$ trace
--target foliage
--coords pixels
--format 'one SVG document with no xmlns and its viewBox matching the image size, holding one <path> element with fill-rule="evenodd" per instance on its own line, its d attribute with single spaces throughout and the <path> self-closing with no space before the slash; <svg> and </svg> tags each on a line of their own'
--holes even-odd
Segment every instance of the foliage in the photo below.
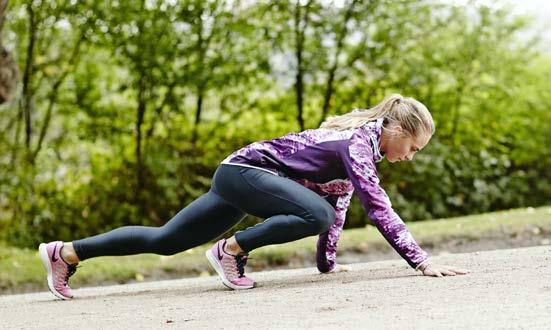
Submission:
<svg viewBox="0 0 551 330">
<path fill-rule="evenodd" d="M 326 116 L 371 106 L 393 91 L 418 98 L 430 108 L 437 125 L 437 134 L 412 164 L 380 164 L 380 175 L 398 213 L 406 220 L 429 219 L 548 203 L 551 196 L 551 161 L 549 143 L 551 58 L 538 50 L 537 40 L 527 39 L 530 19 L 512 14 L 506 6 L 487 6 L 473 1 L 464 6 L 428 1 L 265 1 L 257 2 L 212 0 L 72 1 L 10 1 L 2 38 L 19 63 L 22 87 L 11 102 L 0 106 L 0 238 L 18 246 L 34 246 L 40 241 L 54 239 L 71 240 L 130 224 L 159 226 L 208 189 L 216 167 L 227 154 L 249 143 L 317 126 Z M 348 212 L 347 227 L 363 226 L 368 220 L 356 199 Z M 233 231 L 260 220 L 250 216 Z"/>
</svg>

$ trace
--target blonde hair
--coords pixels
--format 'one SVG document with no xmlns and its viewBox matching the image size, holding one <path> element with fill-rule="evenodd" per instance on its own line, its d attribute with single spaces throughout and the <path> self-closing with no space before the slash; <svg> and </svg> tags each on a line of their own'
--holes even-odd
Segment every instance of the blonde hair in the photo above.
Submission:
<svg viewBox="0 0 551 330">
<path fill-rule="evenodd" d="M 361 127 L 368 122 L 376 120 L 380 118 L 384 118 L 385 126 L 396 124 L 400 125 L 405 131 L 414 137 L 418 136 L 422 132 L 433 135 L 435 131 L 434 123 L 431 115 L 427 108 L 421 102 L 409 97 L 405 98 L 399 94 L 392 94 L 387 97 L 381 102 L 375 106 L 369 109 L 356 109 L 346 114 L 338 116 L 329 116 L 319 127 L 324 128 L 340 130 L 344 130 Z"/>
</svg>

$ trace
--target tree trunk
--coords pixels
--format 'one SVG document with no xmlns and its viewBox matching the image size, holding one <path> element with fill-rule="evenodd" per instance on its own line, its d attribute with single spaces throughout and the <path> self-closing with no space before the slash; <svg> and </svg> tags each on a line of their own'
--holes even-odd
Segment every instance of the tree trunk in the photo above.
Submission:
<svg viewBox="0 0 551 330">
<path fill-rule="evenodd" d="M 204 89 L 201 85 L 198 88 L 198 93 L 196 105 L 196 113 L 194 125 L 193 129 L 192 138 L 191 140 L 193 144 L 195 143 L 198 137 L 198 126 L 200 122 L 201 115 L 203 102 L 204 93 Z"/>
<path fill-rule="evenodd" d="M 155 108 L 155 115 L 152 119 L 149 128 L 146 133 L 144 143 L 144 150 L 147 152 L 149 149 L 149 142 L 154 133 L 157 120 L 160 118 L 164 108 L 166 106 L 174 103 L 173 92 L 175 87 L 177 83 L 177 80 L 173 80 L 169 85 L 166 93 L 163 100 L 159 106 Z"/>
<path fill-rule="evenodd" d="M 199 63 L 198 64 L 199 79 L 196 84 L 197 88 L 197 92 L 196 111 L 191 140 L 192 144 L 196 143 L 198 136 L 198 127 L 200 123 L 201 119 L 202 108 L 206 85 L 205 64 L 204 60 L 208 44 L 214 32 L 214 26 L 212 33 L 204 40 L 203 33 L 204 28 L 202 19 L 200 19 L 198 23 L 197 38 L 197 42 L 195 47 L 198 54 Z M 200 17 L 204 14 L 204 7 L 202 7 L 199 13 Z"/>
<path fill-rule="evenodd" d="M 139 203 L 141 199 L 140 198 L 141 192 L 145 186 L 144 177 L 143 167 L 142 144 L 142 127 L 145 115 L 146 109 L 146 105 L 145 94 L 146 90 L 145 81 L 145 74 L 142 72 L 140 75 L 138 83 L 138 93 L 137 98 L 138 106 L 137 104 L 136 123 L 135 129 L 136 131 L 136 147 L 135 151 L 136 159 L 136 176 L 137 182 L 135 194 L 135 202 Z"/>
<path fill-rule="evenodd" d="M 359 1 L 360 0 L 353 0 L 346 12 L 344 17 L 343 24 L 338 36 L 336 49 L 335 54 L 335 59 L 333 64 L 329 70 L 328 75 L 324 97 L 324 102 L 322 108 L 322 114 L 317 126 L 319 127 L 323 121 L 324 121 L 330 106 L 332 96 L 334 92 L 334 80 L 336 72 L 338 68 L 338 59 L 341 53 L 345 38 L 348 31 L 347 25 L 352 15 L 354 8 Z"/>
<path fill-rule="evenodd" d="M 57 101 L 59 88 L 65 80 L 68 74 L 72 71 L 78 60 L 78 56 L 80 51 L 81 44 L 84 39 L 84 32 L 83 30 L 79 36 L 78 36 L 74 46 L 70 57 L 67 63 L 68 64 L 54 83 L 52 89 L 49 94 L 49 102 L 47 110 L 42 126 L 40 130 L 39 137 L 36 147 L 30 159 L 31 163 L 35 164 L 34 163 L 42 147 L 42 144 L 46 134 L 49 127 L 52 112 L 55 105 Z"/>
<path fill-rule="evenodd" d="M 8 0 L 0 0 L 0 45 L 2 45 L 2 32 L 3 26 L 5 19 L 5 12 L 8 5 Z"/>
<path fill-rule="evenodd" d="M 30 2 L 27 6 L 27 11 L 29 18 L 29 42 L 27 48 L 27 56 L 25 64 L 25 69 L 23 78 L 22 95 L 22 111 L 25 122 L 25 145 L 28 151 L 30 151 L 30 144 L 32 132 L 31 119 L 31 113 L 33 102 L 33 94 L 30 85 L 34 67 L 34 51 L 36 39 L 36 29 L 35 14 Z"/>
<path fill-rule="evenodd" d="M 4 48 L 2 40 L 2 33 L 5 20 L 5 14 L 8 3 L 8 0 L 0 0 L 0 104 L 1 104 L 10 100 L 12 95 L 16 89 L 19 77 L 19 70 L 18 65 L 9 51 Z"/>
<path fill-rule="evenodd" d="M 303 77 L 304 72 L 303 65 L 303 60 L 302 56 L 304 44 L 304 31 L 307 27 L 308 21 L 309 8 L 312 2 L 310 0 L 305 6 L 304 23 L 304 27 L 301 28 L 302 15 L 301 10 L 302 8 L 299 0 L 297 0 L 295 8 L 295 52 L 297 64 L 297 69 L 295 79 L 295 87 L 297 111 L 297 119 L 301 132 L 305 128 L 303 116 L 303 96 L 304 92 Z"/>
</svg>

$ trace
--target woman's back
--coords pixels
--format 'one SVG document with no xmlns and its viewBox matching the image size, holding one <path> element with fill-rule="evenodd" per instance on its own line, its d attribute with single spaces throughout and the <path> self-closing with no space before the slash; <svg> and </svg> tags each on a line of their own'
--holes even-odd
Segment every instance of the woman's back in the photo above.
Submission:
<svg viewBox="0 0 551 330">
<path fill-rule="evenodd" d="M 263 169 L 276 174 L 298 179 L 305 179 L 318 184 L 328 183 L 334 180 L 343 180 L 348 178 L 345 167 L 348 157 L 353 150 L 358 150 L 358 148 L 350 147 L 353 143 L 359 142 L 370 146 L 372 153 L 364 155 L 365 161 L 374 162 L 382 159 L 379 150 L 379 141 L 381 132 L 382 120 L 370 122 L 356 129 L 339 130 L 331 129 L 311 129 L 296 133 L 290 133 L 278 138 L 252 143 L 236 151 L 224 159 L 221 163 L 240 165 L 246 165 Z"/>
</svg>

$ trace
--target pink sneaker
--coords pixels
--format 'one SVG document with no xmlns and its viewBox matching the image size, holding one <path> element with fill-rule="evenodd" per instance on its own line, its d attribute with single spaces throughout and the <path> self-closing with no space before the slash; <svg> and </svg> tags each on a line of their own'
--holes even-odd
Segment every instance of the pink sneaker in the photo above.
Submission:
<svg viewBox="0 0 551 330">
<path fill-rule="evenodd" d="M 68 280 L 76 271 L 76 265 L 70 265 L 62 259 L 60 253 L 64 243 L 60 241 L 56 241 L 46 244 L 42 242 L 39 246 L 39 250 L 41 259 L 44 266 L 47 271 L 47 283 L 50 290 L 56 297 L 63 299 L 69 299 L 73 297 L 71 289 L 68 285 Z"/>
<path fill-rule="evenodd" d="M 244 267 L 247 261 L 247 255 L 243 255 L 235 256 L 227 253 L 223 250 L 226 244 L 226 239 L 221 239 L 210 249 L 206 251 L 206 256 L 213 267 L 221 278 L 224 285 L 235 290 L 252 288 L 256 285 L 255 281 L 249 278 L 244 275 Z"/>
</svg>

